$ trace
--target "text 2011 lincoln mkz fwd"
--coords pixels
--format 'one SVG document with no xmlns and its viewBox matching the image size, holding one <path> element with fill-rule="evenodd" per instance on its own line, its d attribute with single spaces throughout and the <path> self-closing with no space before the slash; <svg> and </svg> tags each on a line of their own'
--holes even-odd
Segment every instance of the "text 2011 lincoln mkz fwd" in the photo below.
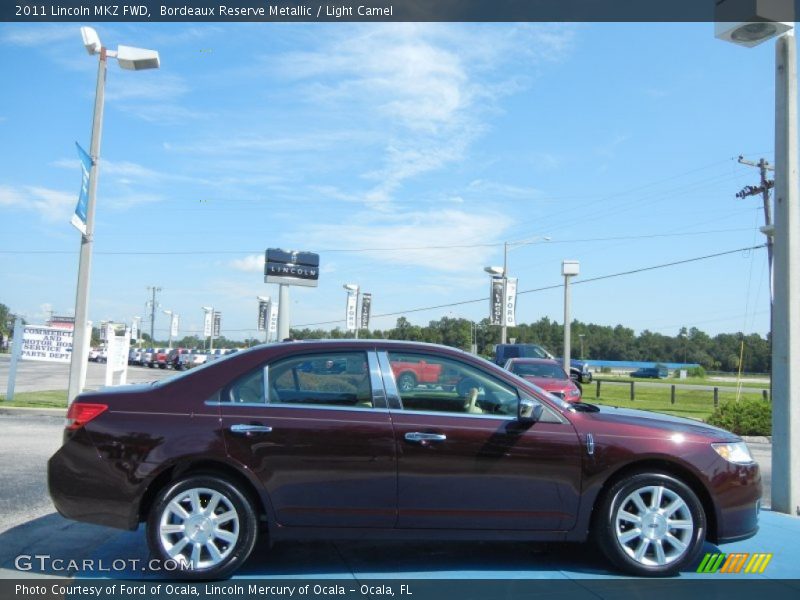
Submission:
<svg viewBox="0 0 800 600">
<path fill-rule="evenodd" d="M 692 566 L 705 539 L 718 543 L 746 538 L 756 533 L 761 484 L 759 469 L 740 437 L 694 421 L 637 411 L 566 403 L 498 366 L 455 349 L 425 344 L 376 340 L 265 344 L 157 383 L 82 393 L 69 408 L 63 446 L 49 461 L 49 488 L 58 511 L 68 518 L 133 530 L 143 521 L 153 556 L 187 565 L 186 576 L 210 578 L 228 576 L 246 560 L 257 540 L 349 538 L 595 541 L 617 568 L 639 575 L 667 575 Z M 407 370 L 434 375 L 413 380 L 402 375 Z"/>
</svg>

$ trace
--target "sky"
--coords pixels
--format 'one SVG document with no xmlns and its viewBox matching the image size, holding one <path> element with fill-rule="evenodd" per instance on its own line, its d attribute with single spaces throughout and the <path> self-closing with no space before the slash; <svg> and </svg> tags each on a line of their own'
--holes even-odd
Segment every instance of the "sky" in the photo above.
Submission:
<svg viewBox="0 0 800 600">
<path fill-rule="evenodd" d="M 736 163 L 737 156 L 774 161 L 774 42 L 748 49 L 715 40 L 712 23 L 557 24 L 85 23 L 94 26 L 105 46 L 129 45 L 159 50 L 161 69 L 125 72 L 109 61 L 91 277 L 90 319 L 126 322 L 147 314 L 148 286 L 159 286 L 159 308 L 180 314 L 180 335 L 201 332 L 204 304 L 222 312 L 222 334 L 235 340 L 257 335 L 257 295 L 278 296 L 277 285 L 263 283 L 263 254 L 270 247 L 319 252 L 321 269 L 318 288 L 291 287 L 291 327 L 344 327 L 347 282 L 373 294 L 373 329 L 391 328 L 401 314 L 417 325 L 447 316 L 479 320 L 489 316 L 489 278 L 482 267 L 503 264 L 503 242 L 510 242 L 507 267 L 525 293 L 518 296 L 517 321 L 563 320 L 562 259 L 581 261 L 572 291 L 573 319 L 674 335 L 684 326 L 711 332 L 768 332 L 769 294 L 765 250 L 747 251 L 593 282 L 592 278 L 761 245 L 763 213 L 760 197 L 736 199 L 739 189 L 759 182 L 759 170 Z M 77 23 L 0 24 L 0 149 L 0 301 L 33 323 L 74 311 L 80 235 L 70 222 L 82 180 L 74 142 L 89 149 L 97 63 L 83 48 Z M 156 337 L 167 338 L 167 317 L 157 313 Z M 409 310 L 484 298 L 477 302 L 415 312 Z"/>
</svg>

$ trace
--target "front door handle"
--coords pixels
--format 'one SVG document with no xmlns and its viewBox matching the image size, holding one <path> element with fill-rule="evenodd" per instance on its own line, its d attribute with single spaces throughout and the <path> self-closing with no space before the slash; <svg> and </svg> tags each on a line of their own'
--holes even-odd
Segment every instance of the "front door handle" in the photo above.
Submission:
<svg viewBox="0 0 800 600">
<path fill-rule="evenodd" d="M 250 435 L 260 433 L 269 433 L 272 431 L 272 427 L 268 426 L 247 424 L 236 424 L 229 427 L 230 431 L 234 434 L 239 434 Z"/>
<path fill-rule="evenodd" d="M 438 442 L 446 441 L 447 437 L 443 434 L 416 432 L 409 432 L 404 435 L 406 441 L 419 443 Z"/>
</svg>

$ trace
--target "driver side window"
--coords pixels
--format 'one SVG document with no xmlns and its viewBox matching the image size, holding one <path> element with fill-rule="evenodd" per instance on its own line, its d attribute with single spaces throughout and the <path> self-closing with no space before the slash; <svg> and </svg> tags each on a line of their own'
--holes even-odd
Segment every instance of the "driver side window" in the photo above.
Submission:
<svg viewBox="0 0 800 600">
<path fill-rule="evenodd" d="M 492 416 L 517 416 L 518 395 L 515 388 L 468 364 L 457 360 L 419 353 L 389 352 L 388 357 L 404 410 Z"/>
</svg>

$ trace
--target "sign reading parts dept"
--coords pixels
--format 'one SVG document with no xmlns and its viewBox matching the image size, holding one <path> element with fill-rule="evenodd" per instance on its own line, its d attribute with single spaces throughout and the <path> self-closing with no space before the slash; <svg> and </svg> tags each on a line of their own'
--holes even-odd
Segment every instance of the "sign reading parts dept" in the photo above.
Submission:
<svg viewBox="0 0 800 600">
<path fill-rule="evenodd" d="M 265 263 L 265 283 L 275 283 L 285 285 L 296 285 L 310 287 L 317 287 L 319 275 L 319 255 L 311 252 L 291 251 L 271 248 L 266 250 Z"/>
<path fill-rule="evenodd" d="M 20 358 L 26 360 L 61 362 L 67 363 L 71 361 L 73 342 L 73 331 L 54 327 L 34 326 L 25 326 L 23 333 L 23 343 Z"/>
</svg>

